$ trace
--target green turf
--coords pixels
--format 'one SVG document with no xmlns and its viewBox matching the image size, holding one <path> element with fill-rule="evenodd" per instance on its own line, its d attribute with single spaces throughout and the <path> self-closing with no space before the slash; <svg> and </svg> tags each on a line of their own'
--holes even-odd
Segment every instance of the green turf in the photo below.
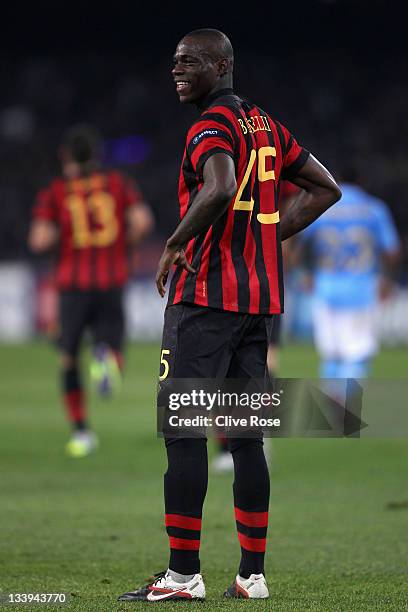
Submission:
<svg viewBox="0 0 408 612">
<path fill-rule="evenodd" d="M 118 604 L 116 596 L 167 565 L 167 545 L 162 516 L 162 475 L 165 464 L 161 440 L 155 438 L 154 382 L 158 360 L 158 346 L 150 345 L 129 348 L 126 380 L 120 397 L 108 404 L 92 396 L 90 410 L 101 444 L 99 453 L 83 460 L 71 460 L 62 453 L 68 431 L 61 414 L 55 355 L 45 343 L 0 347 L 0 591 L 72 593 L 70 605 L 52 608 L 104 612 L 145 608 L 146 604 Z M 219 597 L 235 574 L 239 553 L 232 511 L 231 476 L 212 476 L 204 511 L 202 546 L 202 569 L 209 596 L 205 604 L 191 604 L 199 610 L 233 610 L 245 607 L 258 610 L 300 611 L 408 610 L 408 507 L 389 509 L 387 503 L 407 501 L 407 440 L 283 440 L 273 441 L 273 456 L 270 533 L 267 566 L 271 597 L 267 602 L 229 602 Z M 318 361 L 308 346 L 286 346 L 281 355 L 282 376 L 316 376 Z M 375 362 L 376 375 L 406 377 L 406 350 L 385 350 Z M 40 606 L 17 606 L 20 610 L 40 610 Z M 165 609 L 181 608 L 183 604 L 167 604 Z"/>
</svg>

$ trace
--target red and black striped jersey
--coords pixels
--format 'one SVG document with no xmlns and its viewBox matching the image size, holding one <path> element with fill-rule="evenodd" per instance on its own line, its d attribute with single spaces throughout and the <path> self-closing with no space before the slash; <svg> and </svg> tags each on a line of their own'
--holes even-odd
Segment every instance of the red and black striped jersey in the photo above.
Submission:
<svg viewBox="0 0 408 612">
<path fill-rule="evenodd" d="M 60 233 L 56 281 L 60 289 L 108 289 L 121 286 L 127 281 L 128 269 L 126 246 L 126 209 L 141 202 L 141 195 L 135 183 L 116 171 L 102 171 L 73 179 L 55 178 L 47 187 L 38 193 L 33 211 L 33 218 L 51 220 L 58 226 Z"/>
<path fill-rule="evenodd" d="M 169 293 L 169 304 L 187 302 L 219 309 L 254 314 L 270 314 L 283 312 L 283 285 L 278 204 L 280 181 L 295 176 L 308 158 L 309 152 L 300 146 L 286 128 L 260 108 L 234 95 L 232 90 L 222 90 L 211 96 L 205 108 L 188 132 L 180 173 L 179 184 L 180 215 L 182 219 L 203 184 L 203 167 L 209 157 L 220 152 L 229 155 L 235 162 L 237 190 L 226 211 L 210 228 L 190 241 L 186 247 L 187 259 L 196 270 L 196 275 L 177 268 L 173 276 Z"/>
</svg>

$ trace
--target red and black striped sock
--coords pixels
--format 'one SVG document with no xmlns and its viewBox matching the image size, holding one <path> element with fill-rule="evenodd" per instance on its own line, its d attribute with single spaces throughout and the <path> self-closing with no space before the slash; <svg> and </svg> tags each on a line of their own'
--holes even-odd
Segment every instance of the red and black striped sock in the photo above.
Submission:
<svg viewBox="0 0 408 612">
<path fill-rule="evenodd" d="M 79 376 L 78 370 L 75 366 L 71 368 L 64 369 L 62 373 L 62 387 L 64 403 L 68 419 L 75 430 L 84 430 L 87 428 L 86 413 L 86 406 L 85 399 Z"/>
<path fill-rule="evenodd" d="M 181 574 L 188 575 L 198 573 L 200 569 L 199 555 L 201 528 L 201 517 L 184 516 L 179 514 L 165 514 L 165 520 L 166 530 L 169 536 L 170 556 L 169 568 Z"/>
<path fill-rule="evenodd" d="M 264 574 L 264 560 L 266 545 L 266 539 L 268 523 L 268 511 L 263 512 L 249 511 L 234 507 L 238 537 L 241 548 L 241 561 L 239 571 L 240 576 L 247 579 L 252 573 L 259 574 Z"/>
<path fill-rule="evenodd" d="M 236 524 L 241 550 L 241 558 L 239 573 L 243 578 L 248 578 L 252 574 L 264 574 L 264 562 L 268 521 L 269 494 L 270 488 L 268 469 L 264 454 L 262 441 L 248 439 L 240 444 L 235 440 L 233 452 L 235 477 L 233 487 Z"/>
<path fill-rule="evenodd" d="M 207 489 L 208 473 L 207 447 L 205 439 L 173 439 L 166 442 L 168 461 L 168 469 L 164 477 L 165 507 L 165 522 L 170 544 L 170 555 L 169 568 L 175 572 L 186 575 L 200 573 L 200 561 L 199 557 L 202 509 Z"/>
</svg>

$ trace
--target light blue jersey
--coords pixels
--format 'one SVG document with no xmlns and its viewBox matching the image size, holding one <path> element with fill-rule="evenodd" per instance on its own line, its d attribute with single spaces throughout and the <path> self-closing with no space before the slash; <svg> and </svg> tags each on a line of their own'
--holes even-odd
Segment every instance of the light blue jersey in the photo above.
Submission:
<svg viewBox="0 0 408 612">
<path fill-rule="evenodd" d="M 399 240 L 393 220 L 385 203 L 367 193 L 360 187 L 349 184 L 342 184 L 342 198 L 303 232 L 300 236 L 310 245 L 313 263 L 315 287 L 315 297 L 336 308 L 360 308 L 372 305 L 377 301 L 378 291 L 378 275 L 380 270 L 381 256 L 383 252 L 393 252 L 399 248 Z"/>
</svg>

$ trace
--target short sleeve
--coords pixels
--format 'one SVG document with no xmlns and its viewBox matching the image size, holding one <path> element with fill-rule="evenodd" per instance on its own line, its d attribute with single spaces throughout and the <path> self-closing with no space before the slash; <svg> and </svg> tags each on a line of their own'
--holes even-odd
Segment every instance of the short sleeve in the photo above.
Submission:
<svg viewBox="0 0 408 612">
<path fill-rule="evenodd" d="M 393 252 L 399 250 L 400 243 L 397 231 L 390 212 L 385 203 L 381 201 L 377 201 L 375 208 L 376 223 L 378 240 L 382 250 L 386 252 Z"/>
<path fill-rule="evenodd" d="M 197 175 L 201 175 L 205 162 L 213 155 L 217 153 L 224 153 L 234 158 L 234 140 L 229 126 L 226 121 L 224 124 L 222 116 L 216 120 L 208 118 L 207 120 L 204 114 L 201 119 L 193 125 L 188 134 L 186 145 L 186 152 L 192 164 L 194 170 Z"/>
<path fill-rule="evenodd" d="M 39 191 L 37 195 L 32 213 L 33 218 L 36 219 L 48 220 L 56 222 L 57 220 L 57 210 L 55 200 L 53 196 L 51 188 L 46 188 Z"/>
<path fill-rule="evenodd" d="M 283 125 L 278 124 L 282 135 L 283 145 L 283 153 L 282 158 L 283 158 L 281 178 L 288 180 L 295 177 L 306 162 L 310 154 L 307 150 L 300 145 L 298 143 L 291 133 Z"/>
</svg>

